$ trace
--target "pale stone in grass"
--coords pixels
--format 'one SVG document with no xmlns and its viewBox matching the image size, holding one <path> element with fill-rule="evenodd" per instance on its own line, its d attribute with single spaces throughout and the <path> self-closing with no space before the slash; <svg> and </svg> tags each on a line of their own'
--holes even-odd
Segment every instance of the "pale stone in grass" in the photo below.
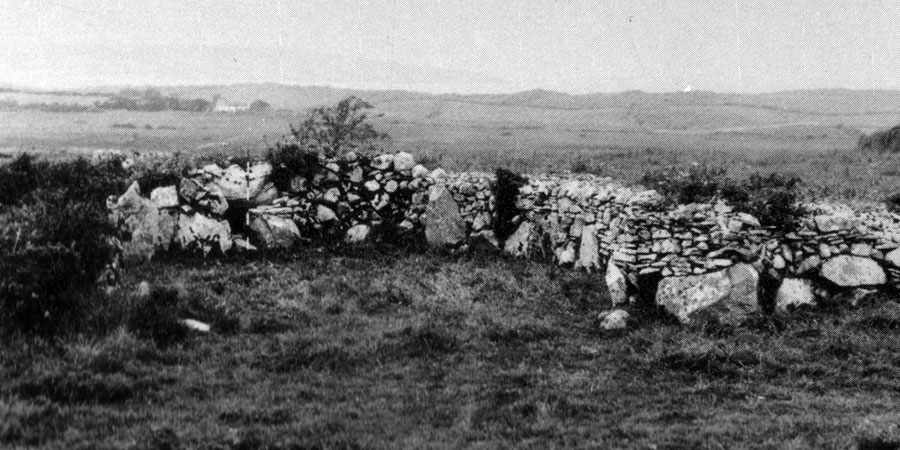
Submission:
<svg viewBox="0 0 900 450">
<path fill-rule="evenodd" d="M 348 229 L 344 240 L 348 243 L 353 244 L 361 243 L 366 241 L 371 231 L 371 227 L 367 225 L 363 224 L 358 224 Z"/>
<path fill-rule="evenodd" d="M 812 286 L 810 281 L 805 279 L 787 278 L 782 281 L 776 295 L 776 309 L 785 311 L 803 306 L 811 306 L 815 304 L 814 296 Z"/>
<path fill-rule="evenodd" d="M 886 283 L 886 274 L 879 264 L 872 259 L 863 257 L 844 255 L 840 255 L 830 259 L 823 264 L 820 273 L 825 278 L 839 286 L 844 287 L 850 287 L 880 285 Z"/>
<path fill-rule="evenodd" d="M 597 237 L 597 229 L 596 225 L 584 225 L 582 231 L 579 252 L 579 257 L 577 266 L 586 270 L 591 271 L 600 267 L 599 243 Z"/>
<path fill-rule="evenodd" d="M 620 309 L 616 309 L 604 315 L 600 325 L 600 328 L 604 330 L 617 330 L 626 329 L 630 315 L 626 310 Z"/>
<path fill-rule="evenodd" d="M 534 231 L 534 224 L 529 221 L 523 221 L 518 227 L 514 233 L 508 237 L 504 245 L 504 251 L 508 254 L 515 257 L 526 257 L 529 253 Z"/>
</svg>

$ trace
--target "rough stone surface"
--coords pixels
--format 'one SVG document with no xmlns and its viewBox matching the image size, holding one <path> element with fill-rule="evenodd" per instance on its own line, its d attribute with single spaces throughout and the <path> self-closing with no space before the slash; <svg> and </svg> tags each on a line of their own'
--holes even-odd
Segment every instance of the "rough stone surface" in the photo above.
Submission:
<svg viewBox="0 0 900 450">
<path fill-rule="evenodd" d="M 151 193 L 150 198 L 157 208 L 173 208 L 179 206 L 178 192 L 176 186 L 170 186 L 166 187 L 161 187 L 154 189 Z"/>
<path fill-rule="evenodd" d="M 122 256 L 127 259 L 149 260 L 157 249 L 167 249 L 171 243 L 176 226 L 169 213 L 159 210 L 154 202 L 141 196 L 139 186 L 136 181 L 129 188 L 112 206 L 111 217 L 120 227 L 130 235 L 131 239 L 122 244 Z"/>
<path fill-rule="evenodd" d="M 621 309 L 617 309 L 605 314 L 599 327 L 604 330 L 617 330 L 626 329 L 630 315 L 626 310 Z"/>
<path fill-rule="evenodd" d="M 605 275 L 605 280 L 613 305 L 625 305 L 629 303 L 629 299 L 627 285 L 628 287 L 627 280 L 623 272 L 610 260 L 607 265 L 607 269 Z"/>
<path fill-rule="evenodd" d="M 785 311 L 806 305 L 811 306 L 815 304 L 813 289 L 810 281 L 806 279 L 787 278 L 783 280 L 776 294 L 776 307 L 778 310 Z"/>
<path fill-rule="evenodd" d="M 295 222 L 287 218 L 269 215 L 258 215 L 250 222 L 250 228 L 255 234 L 257 239 L 264 247 L 269 249 L 290 248 L 297 244 L 301 239 L 301 234 Z"/>
<path fill-rule="evenodd" d="M 266 162 L 253 164 L 248 171 L 244 168 L 235 164 L 228 167 L 218 176 L 212 182 L 222 193 L 228 201 L 248 202 L 252 207 L 269 203 L 277 197 L 278 193 L 274 186 L 269 180 L 272 169 L 272 165 Z"/>
<path fill-rule="evenodd" d="M 594 225 L 585 225 L 582 229 L 580 247 L 578 252 L 579 256 L 577 267 L 590 271 L 600 268 L 600 262 L 599 243 L 597 237 L 597 227 Z"/>
<path fill-rule="evenodd" d="M 879 264 L 870 258 L 845 255 L 839 255 L 828 260 L 823 264 L 820 273 L 825 278 L 839 286 L 844 287 L 869 286 L 880 285 L 886 283 L 886 274 Z"/>
<path fill-rule="evenodd" d="M 218 247 L 222 252 L 226 252 L 232 248 L 231 230 L 227 221 L 217 220 L 200 213 L 193 213 L 189 214 L 179 214 L 177 235 L 176 240 L 182 249 L 200 249 L 206 254 Z"/>
<path fill-rule="evenodd" d="M 885 260 L 894 266 L 900 268 L 900 247 L 889 252 L 885 256 Z"/>
<path fill-rule="evenodd" d="M 455 246 L 463 242 L 466 238 L 466 232 L 465 223 L 460 214 L 459 208 L 451 193 L 442 185 L 433 186 L 429 194 L 429 200 L 427 204 L 425 230 L 427 242 L 433 246 Z"/>
<path fill-rule="evenodd" d="M 410 170 L 416 165 L 414 157 L 410 154 L 405 152 L 400 152 L 394 155 L 393 160 L 394 170 L 400 172 L 404 172 Z"/>
<path fill-rule="evenodd" d="M 513 234 L 508 237 L 504 244 L 504 252 L 510 255 L 519 258 L 528 256 L 530 251 L 530 247 L 534 232 L 534 226 L 532 222 L 522 222 Z"/>
<path fill-rule="evenodd" d="M 677 317 L 683 323 L 690 323 L 700 316 L 717 318 L 722 323 L 738 324 L 750 314 L 758 309 L 757 291 L 758 275 L 753 267 L 746 264 L 738 264 L 728 269 L 700 275 L 664 278 L 659 285 L 656 299 L 658 304 Z"/>
<path fill-rule="evenodd" d="M 371 227 L 367 225 L 363 224 L 359 224 L 350 228 L 347 232 L 344 240 L 348 243 L 353 244 L 361 243 L 366 241 L 371 231 Z"/>
</svg>

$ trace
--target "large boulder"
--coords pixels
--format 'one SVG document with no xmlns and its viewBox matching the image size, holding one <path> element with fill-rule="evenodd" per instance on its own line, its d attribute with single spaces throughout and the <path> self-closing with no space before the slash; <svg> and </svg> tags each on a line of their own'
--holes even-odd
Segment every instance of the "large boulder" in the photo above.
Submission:
<svg viewBox="0 0 900 450">
<path fill-rule="evenodd" d="M 457 246 L 466 239 L 466 230 L 465 223 L 459 212 L 459 207 L 449 190 L 444 185 L 434 185 L 429 192 L 429 200 L 426 210 L 425 231 L 427 242 L 433 246 Z"/>
<path fill-rule="evenodd" d="M 273 215 L 258 215 L 250 222 L 250 229 L 254 232 L 257 239 L 263 247 L 269 249 L 290 248 L 297 244 L 302 238 L 299 230 L 295 222 L 289 218 L 281 217 Z"/>
<path fill-rule="evenodd" d="M 532 222 L 528 221 L 524 221 L 519 226 L 514 233 L 507 238 L 504 244 L 504 252 L 515 257 L 525 257 L 529 255 L 531 242 L 532 242 L 534 233 L 534 226 Z"/>
<path fill-rule="evenodd" d="M 180 203 L 176 186 L 168 186 L 166 187 L 158 187 L 151 192 L 150 198 L 157 208 L 173 208 L 179 206 Z"/>
<path fill-rule="evenodd" d="M 205 255 L 214 249 L 218 248 L 223 252 L 229 251 L 233 245 L 230 226 L 227 221 L 216 220 L 201 213 L 196 212 L 187 214 L 179 214 L 177 231 L 175 240 L 182 249 L 201 249 Z"/>
<path fill-rule="evenodd" d="M 738 325 L 750 314 L 759 310 L 757 294 L 759 275 L 753 267 L 747 264 L 738 264 L 727 269 L 707 274 L 664 278 L 659 284 L 656 296 L 656 302 L 678 318 L 681 322 L 686 324 L 702 318 L 713 318 L 723 323 Z"/>
<path fill-rule="evenodd" d="M 849 287 L 881 285 L 886 283 L 886 275 L 882 267 L 876 262 L 868 257 L 864 257 L 845 255 L 840 255 L 827 260 L 821 267 L 820 275 L 840 287 Z"/>
<path fill-rule="evenodd" d="M 813 288 L 810 281 L 806 279 L 787 278 L 782 281 L 776 295 L 776 310 L 786 311 L 803 306 L 811 306 L 815 304 L 815 297 L 813 292 Z"/>
<path fill-rule="evenodd" d="M 157 249 L 167 250 L 172 242 L 177 225 L 171 214 L 167 212 L 159 210 L 153 201 L 140 195 L 139 185 L 135 181 L 128 190 L 111 205 L 110 218 L 124 231 L 130 236 L 130 240 L 122 243 L 122 256 L 127 260 L 149 260 Z"/>
</svg>

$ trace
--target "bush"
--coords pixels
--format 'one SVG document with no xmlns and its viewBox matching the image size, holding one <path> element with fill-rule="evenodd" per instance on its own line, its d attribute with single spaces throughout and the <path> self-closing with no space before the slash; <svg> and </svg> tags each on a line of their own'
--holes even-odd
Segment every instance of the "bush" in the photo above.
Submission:
<svg viewBox="0 0 900 450">
<path fill-rule="evenodd" d="M 25 154 L 0 170 L 0 182 L 3 188 L 0 201 L 0 237 L 0 332 L 51 335 L 72 331 L 81 325 L 85 317 L 91 316 L 92 303 L 88 299 L 93 295 L 96 281 L 116 253 L 111 238 L 116 235 L 116 229 L 108 222 L 105 201 L 108 196 L 122 192 L 128 183 L 128 173 L 118 160 L 94 166 L 84 159 L 59 163 L 38 162 Z"/>
<path fill-rule="evenodd" d="M 528 181 L 525 177 L 508 170 L 501 168 L 497 168 L 495 175 L 495 182 L 492 187 L 494 192 L 496 213 L 494 230 L 498 240 L 502 242 L 515 231 L 516 224 L 512 220 L 521 213 L 516 204 L 519 193 L 519 189 Z"/>
<path fill-rule="evenodd" d="M 777 232 L 790 232 L 796 228 L 798 219 L 805 213 L 799 203 L 798 188 L 801 182 L 799 178 L 780 175 L 775 173 L 765 176 L 756 173 L 743 181 L 737 182 L 727 177 L 727 169 L 702 165 L 694 165 L 687 171 L 680 171 L 674 168 L 646 172 L 642 182 L 657 190 L 671 204 L 681 204 L 711 202 L 720 198 L 733 206 L 736 211 L 749 213 L 758 219 L 763 226 L 773 227 Z"/>
<path fill-rule="evenodd" d="M 283 192 L 291 191 L 291 180 L 295 177 L 301 177 L 306 180 L 311 180 L 321 168 L 321 162 L 319 157 L 316 153 L 300 147 L 297 143 L 292 144 L 279 144 L 274 149 L 270 149 L 267 155 L 266 159 L 272 166 L 272 171 L 270 178 L 276 188 Z"/>
</svg>

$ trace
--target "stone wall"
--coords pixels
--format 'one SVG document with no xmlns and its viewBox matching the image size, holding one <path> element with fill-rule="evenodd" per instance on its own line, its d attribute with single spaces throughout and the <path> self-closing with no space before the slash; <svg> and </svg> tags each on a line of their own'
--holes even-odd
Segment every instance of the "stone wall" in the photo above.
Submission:
<svg viewBox="0 0 900 450">
<path fill-rule="evenodd" d="M 825 291 L 881 286 L 900 277 L 900 217 L 877 205 L 810 204 L 796 231 L 784 234 L 762 226 L 754 216 L 735 211 L 725 203 L 666 206 L 655 191 L 626 186 L 607 178 L 589 175 L 531 175 L 519 191 L 513 235 L 501 243 L 493 233 L 495 222 L 494 175 L 483 173 L 448 173 L 419 166 L 408 153 L 365 158 L 351 154 L 341 158 L 320 160 L 305 175 L 292 178 L 289 189 L 280 193 L 269 180 L 273 168 L 267 163 L 223 168 L 211 165 L 190 172 L 175 186 L 161 187 L 143 195 L 136 184 L 124 196 L 109 201 L 113 217 L 133 239 L 122 248 L 125 255 L 150 256 L 154 250 L 197 249 L 204 251 L 250 251 L 260 248 L 289 248 L 301 242 L 328 239 L 356 243 L 369 239 L 373 230 L 385 226 L 434 245 L 460 251 L 471 245 L 488 245 L 515 257 L 537 258 L 576 269 L 603 272 L 615 304 L 629 304 L 646 295 L 687 323 L 707 313 L 734 323 L 759 308 L 760 277 L 766 279 L 778 308 L 789 308 L 813 301 Z"/>
</svg>

